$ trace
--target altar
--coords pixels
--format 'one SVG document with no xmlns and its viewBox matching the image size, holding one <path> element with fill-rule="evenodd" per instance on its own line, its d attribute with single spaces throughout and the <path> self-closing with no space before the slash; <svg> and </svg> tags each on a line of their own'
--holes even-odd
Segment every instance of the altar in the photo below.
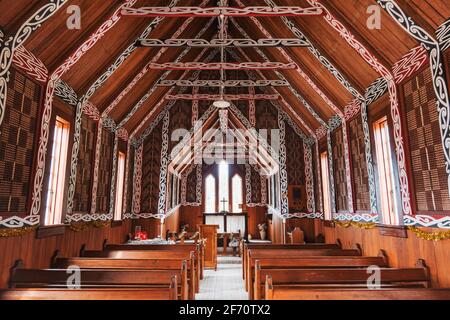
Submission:
<svg viewBox="0 0 450 320">
<path fill-rule="evenodd" d="M 209 225 L 217 225 L 218 227 L 217 234 L 218 232 L 218 242 L 221 241 L 222 243 L 222 250 L 221 254 L 225 255 L 229 254 L 228 250 L 229 246 L 232 250 L 233 255 L 237 254 L 239 245 L 238 240 L 243 238 L 247 240 L 248 230 L 247 226 L 248 222 L 248 217 L 247 213 L 233 213 L 224 212 L 220 213 L 204 213 L 204 224 Z"/>
<path fill-rule="evenodd" d="M 219 226 L 218 231 L 219 234 L 240 234 L 240 237 L 247 239 L 248 233 L 248 217 L 247 213 L 236 213 L 223 212 L 219 213 L 204 213 L 204 224 L 210 224 Z"/>
</svg>

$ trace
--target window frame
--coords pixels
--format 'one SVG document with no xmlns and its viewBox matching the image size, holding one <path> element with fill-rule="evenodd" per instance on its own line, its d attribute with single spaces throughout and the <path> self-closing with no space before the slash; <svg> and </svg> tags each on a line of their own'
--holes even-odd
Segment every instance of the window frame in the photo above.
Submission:
<svg viewBox="0 0 450 320">
<path fill-rule="evenodd" d="M 322 196 L 324 213 L 324 219 L 329 221 L 333 220 L 333 212 L 331 203 L 331 188 L 329 160 L 329 156 L 328 151 L 324 151 L 319 153 L 320 166 L 322 186 Z M 324 169 L 324 163 L 327 166 Z"/>
<path fill-rule="evenodd" d="M 64 219 L 67 209 L 67 195 L 65 191 L 65 187 L 69 179 L 67 172 L 70 167 L 70 145 L 71 123 L 64 118 L 56 114 L 52 128 L 50 155 L 48 159 L 49 166 L 48 175 L 46 175 L 47 184 L 44 192 L 45 194 L 45 199 L 43 203 L 44 216 L 43 223 L 44 226 L 56 226 L 64 224 Z M 55 150 L 55 142 L 58 142 L 58 150 Z M 54 191 L 53 195 L 49 194 L 50 189 Z M 61 133 L 58 137 L 56 136 L 57 130 Z"/>
<path fill-rule="evenodd" d="M 126 165 L 127 157 L 125 152 L 118 151 L 117 160 L 117 166 L 115 186 L 114 214 L 113 221 L 121 221 L 123 216 L 124 191 L 125 189 L 125 177 Z M 123 159 L 122 166 L 122 171 L 121 168 L 121 158 Z M 120 181 L 122 181 L 121 184 L 122 188 L 120 188 Z M 120 219 L 119 216 L 119 211 L 120 213 Z M 118 191 L 121 189 L 121 192 Z"/>
</svg>

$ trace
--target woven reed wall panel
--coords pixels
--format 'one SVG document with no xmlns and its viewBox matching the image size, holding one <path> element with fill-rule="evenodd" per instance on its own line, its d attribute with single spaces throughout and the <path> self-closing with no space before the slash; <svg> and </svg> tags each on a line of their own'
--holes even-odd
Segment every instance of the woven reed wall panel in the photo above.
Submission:
<svg viewBox="0 0 450 320">
<path fill-rule="evenodd" d="M 133 192 L 134 172 L 135 149 L 132 145 L 131 145 L 129 155 L 127 155 L 129 160 L 128 174 L 127 189 L 128 190 L 126 202 L 126 212 L 131 214 L 132 210 Z"/>
<path fill-rule="evenodd" d="M 361 117 L 358 116 L 349 122 L 349 134 L 353 176 L 354 190 L 356 203 L 354 208 L 358 211 L 370 211 L 370 196 L 368 180 L 367 163 L 366 164 L 365 145 L 364 134 Z"/>
<path fill-rule="evenodd" d="M 447 175 L 445 171 L 445 163 L 442 146 L 439 125 L 438 113 L 436 107 L 436 100 L 432 82 L 432 77 L 429 68 L 426 69 L 404 84 L 405 103 L 406 109 L 408 134 L 411 157 L 414 187 L 416 198 L 417 211 L 433 211 L 450 210 L 450 199 L 448 193 Z"/>
<path fill-rule="evenodd" d="M 40 87 L 36 84 L 12 68 L 8 85 L 8 92 L 4 117 L 0 130 L 0 214 L 7 215 L 11 214 L 22 215 L 26 214 L 30 184 L 30 178 L 32 171 L 32 164 L 34 152 L 34 143 L 38 110 L 40 98 Z"/>
<path fill-rule="evenodd" d="M 161 147 L 162 135 L 162 120 L 147 138 L 144 143 L 143 155 L 142 180 L 141 205 L 141 211 L 144 213 L 157 213 L 159 197 L 159 184 L 161 161 L 161 153 L 162 145 Z"/>
<path fill-rule="evenodd" d="M 97 207 L 96 209 L 97 213 L 107 213 L 109 210 L 109 202 L 111 182 L 112 168 L 112 161 L 114 145 L 114 135 L 106 129 L 102 129 L 102 143 L 101 145 L 100 156 L 98 178 L 97 203 Z"/>
<path fill-rule="evenodd" d="M 196 194 L 197 182 L 197 165 L 193 165 L 192 171 L 190 173 L 187 177 L 186 192 L 186 201 L 191 203 L 195 203 L 197 200 Z"/>
<path fill-rule="evenodd" d="M 305 186 L 305 169 L 304 156 L 303 141 L 295 132 L 290 125 L 286 125 L 286 165 L 288 177 L 288 185 L 301 185 Z"/>
<path fill-rule="evenodd" d="M 348 209 L 346 179 L 345 172 L 344 143 L 343 139 L 342 128 L 339 128 L 332 133 L 333 160 L 334 179 L 335 183 L 336 205 L 337 211 L 347 211 Z"/>
<path fill-rule="evenodd" d="M 77 175 L 75 191 L 73 203 L 73 210 L 76 212 L 83 212 L 87 213 L 89 212 L 91 196 L 91 186 L 93 173 L 93 169 L 95 150 L 95 139 L 97 131 L 97 123 L 93 120 L 83 116 L 81 124 L 81 132 L 77 168 Z"/>
</svg>

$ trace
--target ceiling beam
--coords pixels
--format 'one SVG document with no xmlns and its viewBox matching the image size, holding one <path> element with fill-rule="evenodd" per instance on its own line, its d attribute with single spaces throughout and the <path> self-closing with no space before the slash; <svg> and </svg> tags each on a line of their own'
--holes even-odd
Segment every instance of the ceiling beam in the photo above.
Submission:
<svg viewBox="0 0 450 320">
<path fill-rule="evenodd" d="M 271 101 L 272 105 L 276 108 L 286 113 L 288 119 L 291 119 L 290 124 L 294 124 L 291 118 L 286 112 L 287 109 L 295 118 L 308 132 L 314 139 L 315 133 L 305 121 L 300 116 L 296 110 L 294 110 L 290 104 L 286 102 L 286 101 L 281 94 L 279 100 L 283 105 L 285 109 L 284 111 L 282 107 L 280 107 L 276 101 Z M 257 81 L 256 78 L 257 78 L 253 71 L 245 71 L 251 81 Z M 239 61 L 243 60 L 237 55 L 237 53 L 232 50 L 228 50 L 235 60 Z M 239 49 L 240 53 L 245 59 L 249 60 L 249 58 L 242 49 Z M 261 71 L 256 71 L 260 77 L 264 80 L 266 79 L 264 75 Z M 269 88 L 263 88 L 263 90 L 266 89 L 266 94 Z M 274 92 L 279 93 L 278 91 L 272 88 Z M 299 128 L 303 132 L 303 128 Z M 298 126 L 296 123 L 295 125 L 297 128 Z M 302 138 L 306 139 L 306 136 Z M 294 129 L 295 131 L 295 126 Z"/>
<path fill-rule="evenodd" d="M 358 36 L 351 32 L 349 28 L 337 18 L 334 15 L 327 7 L 317 0 L 307 0 L 309 4 L 324 10 L 323 18 L 361 57 L 377 72 L 387 81 L 391 105 L 391 113 L 394 124 L 394 139 L 396 147 L 397 162 L 400 184 L 400 189 L 403 214 L 410 215 L 412 210 L 411 205 L 411 197 L 409 187 L 409 178 L 406 169 L 406 157 L 404 145 L 404 140 L 402 133 L 402 127 L 399 106 L 399 98 L 394 76 L 389 67 L 382 63 L 380 57 L 375 54 L 362 43 Z"/>
<path fill-rule="evenodd" d="M 295 68 L 295 65 L 290 63 L 286 64 L 287 63 L 273 62 L 268 61 L 266 62 L 256 62 L 234 63 L 225 62 L 223 63 L 218 62 L 214 63 L 194 62 L 187 62 L 183 63 L 179 62 L 155 63 L 150 63 L 148 66 L 149 69 L 158 70 L 276 70 L 274 69 L 283 70 L 291 70 Z"/>
<path fill-rule="evenodd" d="M 158 88 L 158 83 L 163 80 L 167 78 L 171 72 L 171 70 L 168 70 L 155 81 L 152 85 L 150 89 L 146 92 L 144 96 L 142 96 L 138 103 L 133 106 L 133 107 L 127 114 L 120 122 L 118 126 L 120 128 L 126 125 L 126 124 L 131 118 L 144 104 L 150 97 Z M 203 27 L 197 35 L 197 37 L 201 37 L 205 32 L 209 30 L 210 27 L 214 20 L 210 19 L 208 23 Z M 190 52 L 191 48 L 187 48 L 177 57 L 176 61 L 181 61 L 182 58 Z M 149 65 L 147 65 L 142 72 L 146 73 L 150 70 Z M 133 82 L 137 83 L 136 78 Z M 185 23 L 187 23 L 187 19 Z"/>
<path fill-rule="evenodd" d="M 78 48 L 78 49 L 65 59 L 63 63 L 55 70 L 49 78 L 46 88 L 43 108 L 42 109 L 42 121 L 37 156 L 38 160 L 34 176 L 34 180 L 31 209 L 31 214 L 36 215 L 40 214 L 42 199 L 43 183 L 45 176 L 47 149 L 50 133 L 50 122 L 52 110 L 52 104 L 56 85 L 63 75 L 85 55 L 101 39 L 121 20 L 121 16 L 120 12 L 124 8 L 135 4 L 136 0 L 128 0 L 121 5 L 110 17 L 99 26 L 97 30 L 88 37 Z M 77 116 L 81 118 L 82 108 L 78 104 L 77 109 Z M 71 176 L 76 168 L 72 162 L 71 167 Z M 80 132 L 75 132 L 75 136 L 79 138 Z"/>
<path fill-rule="evenodd" d="M 280 38 L 278 39 L 260 39 L 256 40 L 250 39 L 214 39 L 209 41 L 205 39 L 169 39 L 165 40 L 157 39 L 139 39 L 136 45 L 143 47 L 201 47 L 199 48 L 208 47 L 213 47 L 217 48 L 228 47 L 279 47 L 277 46 L 286 47 L 304 47 L 309 45 L 300 39 L 292 38 Z"/>
<path fill-rule="evenodd" d="M 147 73 L 149 70 L 147 64 L 121 92 L 107 108 L 109 114 L 118 104 L 122 101 L 122 100 L 136 85 Z M 188 18 L 190 19 L 185 20 L 181 26 L 176 30 L 172 37 L 175 38 L 179 37 L 189 26 L 194 20 L 193 18 Z M 150 63 L 155 63 L 161 58 L 168 48 L 161 48 L 151 59 Z M 199 34 L 198 37 L 202 36 L 206 31 L 208 25 L 209 27 L 213 20 L 211 19 L 205 26 Z M 177 60 L 181 60 L 189 51 L 190 48 L 186 49 L 179 55 Z M 209 3 L 209 0 L 204 0 L 201 5 L 205 5 Z M 164 78 L 168 76 L 166 72 L 160 80 L 166 79 Z"/>
<path fill-rule="evenodd" d="M 166 100 L 199 100 L 214 101 L 219 100 L 236 101 L 259 100 L 277 100 L 281 97 L 277 94 L 268 95 L 262 94 L 257 94 L 253 95 L 249 94 L 229 94 L 219 95 L 199 94 L 195 95 L 185 94 L 171 95 L 167 94 L 165 97 Z"/>
<path fill-rule="evenodd" d="M 0 70 L 0 127 L 3 121 L 5 113 L 8 91 L 8 86 L 10 70 L 16 50 L 23 45 L 27 41 L 34 31 L 41 27 L 43 23 L 55 14 L 68 0 L 51 0 L 41 6 L 28 17 L 26 21 L 22 23 L 16 32 L 12 36 L 8 36 L 0 31 L 0 55 L 2 62 Z M 24 218 L 15 216 L 10 216 L 6 219 L 2 219 L 0 215 L 0 227 L 13 228 L 28 226 L 34 226 L 40 223 L 40 216 L 39 214 L 41 189 L 36 189 L 43 186 L 35 179 L 33 190 L 33 195 L 39 195 L 38 206 L 34 206 L 35 210 L 31 210 L 30 215 Z M 42 175 L 41 178 L 44 179 L 43 171 L 41 171 Z"/>
<path fill-rule="evenodd" d="M 326 127 L 328 127 L 328 125 L 320 116 L 316 111 L 296 89 L 291 85 L 288 88 L 292 93 L 305 107 L 318 122 L 322 125 Z M 246 31 L 240 26 L 234 18 L 230 18 L 233 24 L 244 37 L 248 37 L 248 35 Z M 261 49 L 257 48 L 255 48 L 255 50 L 265 61 L 270 60 L 269 59 Z M 288 81 L 284 76 L 283 74 L 277 71 L 275 71 L 276 74 L 280 79 L 284 81 Z M 242 52 L 242 48 L 239 48 L 241 52 Z"/>
<path fill-rule="evenodd" d="M 175 7 L 171 8 L 165 7 L 152 7 L 128 8 L 121 11 L 124 16 L 141 17 L 198 17 L 218 17 L 222 16 L 229 17 L 266 17 L 289 16 L 318 16 L 322 14 L 322 10 L 315 8 L 289 7 L 285 6 L 276 8 L 260 6 L 246 7 L 234 8 L 236 7 L 226 7 L 211 7 L 207 8 L 197 7 Z"/>
<path fill-rule="evenodd" d="M 306 47 L 313 55 L 341 84 L 344 88 L 348 91 L 356 98 L 360 100 L 364 100 L 364 93 L 360 90 L 356 89 L 354 84 L 353 84 L 348 80 L 348 76 L 344 75 L 330 60 L 331 59 L 324 55 L 324 50 L 319 50 L 308 38 L 302 30 L 298 26 L 294 20 L 287 17 L 281 17 L 282 21 L 289 30 L 303 42 L 306 43 Z M 271 0 L 264 0 L 266 4 L 272 7 L 276 7 L 275 1 Z"/>
<path fill-rule="evenodd" d="M 289 85 L 288 82 L 280 80 L 258 80 L 254 81 L 250 80 L 224 80 L 226 81 L 218 80 L 198 80 L 194 81 L 184 80 L 164 80 L 157 85 L 161 86 L 165 86 L 170 87 L 174 86 L 189 87 L 245 87 L 269 87 L 273 86 L 280 87 Z"/>
</svg>

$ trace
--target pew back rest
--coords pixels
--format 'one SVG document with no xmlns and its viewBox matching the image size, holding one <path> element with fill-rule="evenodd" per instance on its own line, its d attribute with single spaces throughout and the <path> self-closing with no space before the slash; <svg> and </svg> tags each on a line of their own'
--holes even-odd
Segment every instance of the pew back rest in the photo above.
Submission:
<svg viewBox="0 0 450 320">
<path fill-rule="evenodd" d="M 178 300 L 176 280 L 175 279 L 175 283 L 171 283 L 167 288 L 126 289 L 86 289 L 80 290 L 58 289 L 22 289 L 0 290 L 0 300 Z"/>
<path fill-rule="evenodd" d="M 149 269 L 147 270 L 156 269 L 165 269 L 172 270 L 181 269 L 184 260 L 187 264 L 187 267 L 190 268 L 190 261 L 181 259 L 125 259 L 103 258 L 56 258 L 52 264 L 52 268 L 60 269 L 64 269 L 74 265 L 85 269 Z"/>
<path fill-rule="evenodd" d="M 80 269 L 81 286 L 108 286 L 112 287 L 117 286 L 138 286 L 169 285 L 175 275 L 178 280 L 182 278 L 181 270 L 138 270 L 114 270 L 84 269 Z M 25 288 L 39 287 L 51 285 L 65 287 L 71 273 L 68 273 L 66 269 L 18 269 L 13 272 L 10 279 L 11 287 L 16 288 L 18 287 Z"/>
</svg>

